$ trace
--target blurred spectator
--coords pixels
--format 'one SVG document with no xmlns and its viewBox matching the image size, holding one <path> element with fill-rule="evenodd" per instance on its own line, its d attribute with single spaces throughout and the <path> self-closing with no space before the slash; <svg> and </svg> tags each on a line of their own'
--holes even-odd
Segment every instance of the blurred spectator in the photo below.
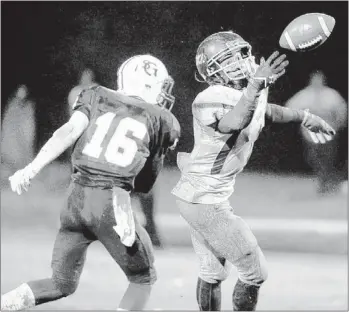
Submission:
<svg viewBox="0 0 349 312">
<path fill-rule="evenodd" d="M 33 101 L 28 99 L 28 88 L 24 85 L 20 85 L 16 91 L 14 96 L 10 98 L 6 107 L 2 123 L 1 136 L 1 146 L 2 178 L 6 177 L 21 168 L 27 165 L 32 159 L 34 155 L 36 129 L 35 120 L 35 109 Z"/>
<path fill-rule="evenodd" d="M 68 96 L 69 112 L 69 116 L 72 112 L 73 111 L 71 109 L 77 97 L 81 92 L 83 90 L 92 86 L 98 85 L 97 84 L 94 80 L 96 79 L 92 70 L 87 68 L 81 74 L 79 84 L 72 88 Z"/>
<path fill-rule="evenodd" d="M 306 160 L 317 176 L 318 180 L 318 193 L 324 194 L 336 191 L 340 185 L 341 174 L 337 170 L 336 165 L 338 164 L 339 138 L 338 132 L 347 126 L 347 104 L 342 96 L 335 90 L 326 85 L 326 78 L 323 72 L 319 71 L 314 71 L 310 76 L 309 85 L 305 88 L 294 95 L 285 105 L 295 109 L 309 109 L 310 112 L 321 117 L 333 127 L 337 133 L 333 140 L 325 144 L 315 144 L 310 138 L 307 131 L 301 128 L 301 132 L 303 140 Z"/>
</svg>

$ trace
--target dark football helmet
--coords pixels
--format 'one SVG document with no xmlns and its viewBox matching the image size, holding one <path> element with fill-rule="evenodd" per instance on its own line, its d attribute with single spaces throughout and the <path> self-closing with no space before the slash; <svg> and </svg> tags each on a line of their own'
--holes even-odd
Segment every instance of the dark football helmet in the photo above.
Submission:
<svg viewBox="0 0 349 312">
<path fill-rule="evenodd" d="M 237 34 L 231 31 L 225 31 L 212 34 L 208 37 L 199 45 L 196 56 L 196 66 L 199 73 L 205 82 L 211 84 L 236 85 L 238 81 L 249 78 L 254 75 L 257 67 L 254 58 L 251 53 L 251 48 L 250 44 Z"/>
</svg>

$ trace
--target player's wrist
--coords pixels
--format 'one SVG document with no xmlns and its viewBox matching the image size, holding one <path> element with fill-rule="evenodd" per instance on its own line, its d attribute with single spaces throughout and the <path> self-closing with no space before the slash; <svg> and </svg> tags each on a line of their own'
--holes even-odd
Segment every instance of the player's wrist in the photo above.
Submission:
<svg viewBox="0 0 349 312">
<path fill-rule="evenodd" d="M 248 80 L 248 86 L 250 86 L 256 90 L 258 92 L 259 92 L 266 87 L 266 79 L 257 77 L 253 77 Z"/>
<path fill-rule="evenodd" d="M 292 116 L 290 121 L 297 124 L 303 125 L 307 122 L 309 115 L 309 113 L 304 111 L 305 110 L 297 109 L 283 108 L 284 112 L 287 113 L 288 111 L 292 113 L 291 114 L 290 116 Z"/>
<path fill-rule="evenodd" d="M 31 179 L 35 177 L 39 171 L 38 168 L 35 167 L 35 163 L 33 166 L 33 163 L 29 163 L 25 168 L 25 172 L 26 171 L 29 178 Z"/>
<path fill-rule="evenodd" d="M 310 114 L 308 110 L 301 110 L 301 113 L 303 113 L 303 116 L 301 124 L 302 126 L 306 126 L 305 125 L 309 119 L 311 114 Z"/>
<path fill-rule="evenodd" d="M 249 82 L 247 86 L 244 90 L 243 93 L 244 95 L 247 99 L 248 100 L 252 102 L 256 100 L 260 95 L 261 93 L 259 89 L 254 85 L 250 82 Z"/>
<path fill-rule="evenodd" d="M 48 159 L 49 157 L 50 159 L 50 155 L 48 155 L 47 150 L 43 148 L 31 163 L 27 166 L 31 171 L 31 172 L 33 175 L 33 177 L 37 175 L 42 169 L 42 168 L 46 166 L 46 164 L 50 162 Z"/>
</svg>

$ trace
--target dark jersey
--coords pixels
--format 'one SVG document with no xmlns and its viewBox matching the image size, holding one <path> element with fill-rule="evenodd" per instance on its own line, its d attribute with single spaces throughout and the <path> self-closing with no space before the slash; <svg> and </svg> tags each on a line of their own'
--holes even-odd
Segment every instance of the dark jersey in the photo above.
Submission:
<svg viewBox="0 0 349 312">
<path fill-rule="evenodd" d="M 74 171 L 74 179 L 84 185 L 106 187 L 118 186 L 132 191 L 135 178 L 145 165 L 152 167 L 153 159 L 160 167 L 163 163 L 158 161 L 174 143 L 180 134 L 179 123 L 171 112 L 158 106 L 149 104 L 138 98 L 127 96 L 121 93 L 101 86 L 98 86 L 82 91 L 75 103 L 73 109 L 83 112 L 89 119 L 89 124 L 82 136 L 77 141 L 73 149 L 72 160 Z"/>
</svg>

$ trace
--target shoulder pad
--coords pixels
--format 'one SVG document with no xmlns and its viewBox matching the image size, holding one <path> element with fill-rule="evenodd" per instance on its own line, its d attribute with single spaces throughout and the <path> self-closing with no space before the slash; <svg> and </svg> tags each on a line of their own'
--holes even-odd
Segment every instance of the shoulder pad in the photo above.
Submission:
<svg viewBox="0 0 349 312">
<path fill-rule="evenodd" d="M 194 101 L 194 103 L 218 103 L 228 105 L 235 106 L 236 104 L 240 99 L 242 95 L 242 92 L 235 89 L 220 85 L 215 85 L 209 87 L 197 95 L 197 96 Z"/>
</svg>

